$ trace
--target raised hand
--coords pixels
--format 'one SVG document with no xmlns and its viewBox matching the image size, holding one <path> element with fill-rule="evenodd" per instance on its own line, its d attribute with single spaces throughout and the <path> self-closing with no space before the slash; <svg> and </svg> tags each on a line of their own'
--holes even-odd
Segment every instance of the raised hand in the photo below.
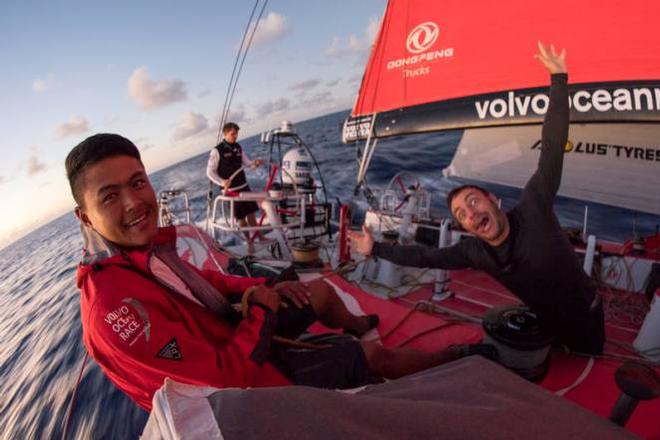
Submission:
<svg viewBox="0 0 660 440">
<path fill-rule="evenodd" d="M 371 254 L 373 248 L 374 240 L 370 229 L 364 225 L 362 227 L 362 233 L 355 231 L 349 231 L 349 241 L 351 249 L 367 256 Z"/>
<path fill-rule="evenodd" d="M 566 73 L 567 71 L 565 58 L 566 56 L 566 50 L 562 49 L 561 53 L 557 55 L 554 45 L 550 44 L 550 51 L 545 47 L 542 42 L 538 41 L 539 53 L 534 55 L 534 58 L 538 59 L 548 70 L 551 74 L 562 73 Z"/>
</svg>

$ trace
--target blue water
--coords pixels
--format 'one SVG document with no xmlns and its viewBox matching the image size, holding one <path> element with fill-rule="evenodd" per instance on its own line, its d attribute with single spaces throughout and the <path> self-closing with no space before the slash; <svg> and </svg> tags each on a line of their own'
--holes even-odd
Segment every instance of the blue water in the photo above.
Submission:
<svg viewBox="0 0 660 440">
<path fill-rule="evenodd" d="M 75 282 L 75 267 L 80 256 L 82 243 L 74 215 L 68 214 L 55 220 L 0 251 L 0 309 L 3 317 L 0 326 L 0 425 L 1 439 L 46 438 L 60 437 L 69 399 L 76 382 L 84 351 L 81 341 L 78 292 Z M 440 170 L 448 164 L 461 135 L 460 131 L 381 140 L 368 175 L 370 186 L 384 185 L 398 170 L 405 169 L 420 174 L 422 182 L 433 194 L 436 214 L 447 214 L 443 201 L 446 190 L 456 184 L 442 178 Z M 78 395 L 78 401 L 70 432 L 77 438 L 136 438 L 140 433 L 148 415 L 112 387 L 92 360 L 86 368 Z M 356 147 L 340 144 L 340 124 L 346 113 L 340 112 L 297 124 L 298 132 L 312 148 L 323 172 L 331 199 L 350 200 L 356 173 Z M 204 219 L 207 182 L 205 176 L 206 154 L 202 154 L 155 173 L 151 177 L 156 190 L 170 188 L 186 188 L 191 197 L 196 220 Z M 628 211 L 590 203 L 590 232 L 602 238 L 622 241 L 631 235 L 634 214 Z M 556 210 L 564 226 L 580 226 L 584 203 L 560 198 L 556 204 Z M 657 216 L 637 215 L 637 231 L 642 234 L 652 233 L 660 220 Z M 519 191 L 500 187 L 491 187 L 492 191 L 502 197 L 504 208 L 513 206 Z M 265 157 L 265 147 L 258 144 L 256 137 L 241 141 L 252 158 Z M 262 189 L 265 170 L 250 177 L 253 189 Z"/>
</svg>

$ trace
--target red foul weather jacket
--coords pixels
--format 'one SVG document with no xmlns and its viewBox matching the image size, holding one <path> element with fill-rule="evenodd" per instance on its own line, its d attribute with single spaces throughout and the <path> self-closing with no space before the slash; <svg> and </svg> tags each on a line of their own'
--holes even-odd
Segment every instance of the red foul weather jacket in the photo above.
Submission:
<svg viewBox="0 0 660 440">
<path fill-rule="evenodd" d="M 151 411 L 153 394 L 162 386 L 165 376 L 184 383 L 221 388 L 228 387 L 251 387 L 287 385 L 291 382 L 266 360 L 275 323 L 275 313 L 257 305 L 251 306 L 247 318 L 232 326 L 220 319 L 200 303 L 181 294 L 155 277 L 149 270 L 150 251 L 121 250 L 95 232 L 83 227 L 85 239 L 85 252 L 82 263 L 78 267 L 77 282 L 81 292 L 81 314 L 84 344 L 91 355 L 114 384 L 147 411 Z M 220 294 L 225 295 L 242 292 L 249 287 L 264 282 L 262 278 L 245 278 L 225 275 L 212 271 L 198 271 Z M 154 245 L 177 242 L 175 228 L 160 228 Z"/>
</svg>

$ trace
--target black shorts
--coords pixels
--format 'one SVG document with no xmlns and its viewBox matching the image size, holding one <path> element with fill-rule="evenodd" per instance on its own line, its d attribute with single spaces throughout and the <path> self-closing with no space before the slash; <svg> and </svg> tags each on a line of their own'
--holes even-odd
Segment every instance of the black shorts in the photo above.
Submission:
<svg viewBox="0 0 660 440">
<path fill-rule="evenodd" d="M 270 360 L 273 364 L 296 385 L 301 385 L 333 389 L 343 389 L 361 386 L 376 381 L 369 374 L 365 354 L 359 341 L 352 336 L 331 334 L 300 336 L 317 318 L 311 306 L 307 305 L 301 309 L 290 303 L 289 308 L 279 308 L 276 335 L 311 343 L 332 346 L 321 349 L 305 349 L 288 347 L 273 343 Z"/>
<path fill-rule="evenodd" d="M 258 205 L 253 201 L 238 202 L 238 201 L 234 203 L 234 218 L 239 219 L 237 220 L 243 219 L 249 215 L 258 211 Z M 238 191 L 239 193 L 243 192 L 247 192 L 251 191 L 249 185 Z"/>
</svg>

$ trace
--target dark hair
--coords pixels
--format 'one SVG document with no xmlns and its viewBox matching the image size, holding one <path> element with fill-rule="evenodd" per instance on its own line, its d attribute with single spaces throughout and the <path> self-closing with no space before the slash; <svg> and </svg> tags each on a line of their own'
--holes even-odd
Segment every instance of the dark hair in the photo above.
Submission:
<svg viewBox="0 0 660 440">
<path fill-rule="evenodd" d="M 227 131 L 234 130 L 238 131 L 241 129 L 240 128 L 236 123 L 232 122 L 228 122 L 223 125 L 223 129 L 222 130 L 223 134 L 229 132 Z"/>
<path fill-rule="evenodd" d="M 470 184 L 466 184 L 457 187 L 453 189 L 448 193 L 446 198 L 447 204 L 451 214 L 451 205 L 454 198 L 462 191 L 466 189 L 474 189 L 480 192 L 486 196 L 490 195 L 489 191 L 482 187 L 475 185 Z"/>
<path fill-rule="evenodd" d="M 83 198 L 78 184 L 83 171 L 89 166 L 99 162 L 104 159 L 116 156 L 129 156 L 137 159 L 141 161 L 140 153 L 137 147 L 129 140 L 117 134 L 100 133 L 90 136 L 78 144 L 70 151 L 65 160 L 65 165 L 67 176 L 73 197 L 76 202 L 79 206 L 83 206 Z"/>
</svg>

